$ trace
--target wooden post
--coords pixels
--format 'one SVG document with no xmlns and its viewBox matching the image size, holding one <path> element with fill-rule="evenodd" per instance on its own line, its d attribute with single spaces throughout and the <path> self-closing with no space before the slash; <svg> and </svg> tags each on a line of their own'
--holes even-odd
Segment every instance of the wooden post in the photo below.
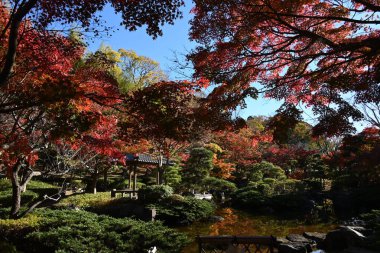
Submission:
<svg viewBox="0 0 380 253">
<path fill-rule="evenodd" d="M 129 173 L 127 174 L 129 174 L 128 189 L 129 189 L 133 188 L 131 187 L 132 185 L 131 186 L 132 178 L 132 172 L 133 170 L 131 166 L 129 169 Z"/>
<path fill-rule="evenodd" d="M 158 164 L 156 174 L 156 185 L 159 185 L 160 177 L 160 169 Z"/>
<path fill-rule="evenodd" d="M 162 176 L 161 174 L 163 163 L 163 156 L 161 155 L 159 155 L 158 160 L 157 176 L 156 180 L 156 184 L 159 185 L 160 185 L 162 181 L 162 177 L 161 179 Z"/>
<path fill-rule="evenodd" d="M 133 183 L 133 192 L 134 190 L 133 195 L 134 196 L 136 196 L 136 192 L 134 191 L 136 191 L 137 179 L 137 164 L 135 164 L 133 170 L 134 168 L 133 174 L 134 178 Z"/>
</svg>

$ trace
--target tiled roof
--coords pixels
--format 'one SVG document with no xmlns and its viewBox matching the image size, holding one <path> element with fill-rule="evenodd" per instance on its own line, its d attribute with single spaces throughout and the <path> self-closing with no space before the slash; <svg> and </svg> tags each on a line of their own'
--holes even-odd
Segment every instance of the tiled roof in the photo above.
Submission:
<svg viewBox="0 0 380 253">
<path fill-rule="evenodd" d="M 155 157 L 148 154 L 142 154 L 144 153 L 136 154 L 129 153 L 125 155 L 126 159 L 126 162 L 134 162 L 136 161 L 139 163 L 152 164 L 158 164 L 159 162 L 159 161 L 158 157 Z M 167 159 L 165 158 L 163 158 L 162 164 L 165 165 L 167 164 Z M 169 160 L 169 165 L 174 165 L 174 162 Z M 136 157 L 138 157 L 137 161 Z"/>
</svg>

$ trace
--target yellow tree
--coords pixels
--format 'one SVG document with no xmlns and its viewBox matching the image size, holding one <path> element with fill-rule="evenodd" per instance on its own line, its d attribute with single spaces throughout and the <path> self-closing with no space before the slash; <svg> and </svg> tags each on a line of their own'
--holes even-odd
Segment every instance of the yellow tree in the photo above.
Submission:
<svg viewBox="0 0 380 253">
<path fill-rule="evenodd" d="M 120 49 L 117 51 L 113 49 L 109 46 L 101 45 L 97 53 L 102 53 L 108 60 L 114 62 L 114 66 L 111 70 L 111 74 L 115 77 L 119 84 L 120 91 L 123 93 L 127 93 L 134 90 L 140 89 L 161 81 L 168 80 L 166 73 L 161 69 L 158 62 L 148 57 L 139 55 L 133 50 Z"/>
</svg>

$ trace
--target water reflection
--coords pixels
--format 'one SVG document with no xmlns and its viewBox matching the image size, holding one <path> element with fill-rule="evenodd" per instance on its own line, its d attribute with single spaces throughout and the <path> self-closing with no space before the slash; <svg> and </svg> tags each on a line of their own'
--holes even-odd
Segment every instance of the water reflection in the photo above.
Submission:
<svg viewBox="0 0 380 253">
<path fill-rule="evenodd" d="M 179 228 L 180 231 L 186 233 L 190 238 L 194 238 L 198 235 L 261 235 L 281 237 L 292 233 L 301 234 L 306 231 L 317 232 L 326 232 L 334 229 L 336 225 L 331 223 L 307 224 L 303 221 L 294 219 L 290 220 L 283 219 L 273 216 L 253 215 L 243 211 L 239 211 L 231 208 L 224 208 L 217 211 L 216 215 L 222 216 L 224 220 L 216 222 L 199 222 L 187 227 Z M 193 253 L 197 252 L 197 245 L 193 243 L 182 252 L 185 253 Z"/>
</svg>

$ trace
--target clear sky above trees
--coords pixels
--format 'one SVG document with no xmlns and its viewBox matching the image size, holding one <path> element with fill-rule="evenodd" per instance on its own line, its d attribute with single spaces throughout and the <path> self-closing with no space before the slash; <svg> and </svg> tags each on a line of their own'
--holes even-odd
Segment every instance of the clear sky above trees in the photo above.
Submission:
<svg viewBox="0 0 380 253">
<path fill-rule="evenodd" d="M 188 32 L 190 27 L 189 22 L 193 15 L 190 12 L 193 5 L 192 1 L 186 0 L 186 6 L 181 8 L 183 12 L 183 18 L 176 20 L 174 25 L 165 25 L 163 28 L 163 36 L 159 37 L 155 40 L 147 34 L 144 29 L 138 29 L 137 31 L 131 32 L 121 28 L 108 37 L 104 36 L 100 38 L 88 38 L 89 45 L 89 49 L 93 51 L 97 50 L 102 43 L 109 45 L 116 50 L 120 48 L 130 49 L 135 50 L 137 54 L 149 57 L 159 62 L 163 70 L 170 72 L 170 69 L 175 67 L 173 61 L 175 52 L 180 56 L 186 53 L 196 45 L 188 40 Z M 276 109 L 282 104 L 277 101 L 260 98 L 257 100 L 247 99 L 247 109 L 238 112 L 241 117 L 246 118 L 252 115 L 261 115 L 270 116 L 274 114 Z M 101 14 L 109 23 L 117 28 L 120 21 L 120 16 L 114 14 L 112 9 L 109 7 Z M 172 71 L 169 75 L 171 79 L 183 79 L 184 77 Z"/>
<path fill-rule="evenodd" d="M 96 38 L 87 38 L 89 45 L 89 50 L 94 51 L 103 43 L 110 46 L 115 49 L 123 48 L 135 50 L 137 54 L 149 57 L 159 62 L 163 70 L 168 72 L 170 78 L 174 80 L 186 78 L 172 70 L 177 66 L 173 61 L 176 53 L 180 57 L 189 52 L 196 44 L 188 40 L 188 32 L 190 27 L 189 22 L 192 17 L 191 10 L 194 4 L 189 0 L 185 0 L 186 6 L 181 8 L 183 12 L 183 18 L 176 20 L 174 25 L 170 25 L 166 24 L 163 28 L 163 36 L 154 39 L 147 34 L 143 28 L 133 32 L 126 31 L 119 26 L 121 17 L 113 12 L 112 8 L 108 7 L 101 14 L 111 26 L 114 26 L 115 32 L 111 33 L 111 36 L 104 36 Z M 238 110 L 237 114 L 244 118 L 253 115 L 260 115 L 271 116 L 275 114 L 275 110 L 279 108 L 283 101 L 278 101 L 271 99 L 267 99 L 260 96 L 259 99 L 255 100 L 249 98 L 246 100 L 247 104 L 247 108 L 242 110 Z M 307 108 L 302 108 L 305 110 L 304 119 L 314 125 L 314 118 L 312 112 Z M 357 129 L 361 130 L 367 125 L 364 123 L 354 123 Z M 189 69 L 186 73 L 190 76 L 192 72 Z"/>
</svg>

